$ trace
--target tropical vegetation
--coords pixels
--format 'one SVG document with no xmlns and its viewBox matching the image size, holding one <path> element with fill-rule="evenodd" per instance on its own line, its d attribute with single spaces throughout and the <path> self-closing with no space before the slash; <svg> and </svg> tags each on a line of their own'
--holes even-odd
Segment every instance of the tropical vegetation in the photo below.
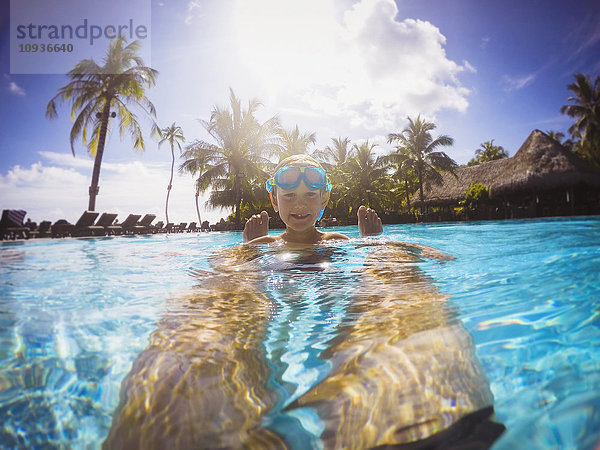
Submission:
<svg viewBox="0 0 600 450">
<path fill-rule="evenodd" d="M 388 143 L 392 143 L 397 142 L 397 151 L 403 153 L 413 162 L 416 172 L 418 182 L 420 206 L 422 213 L 424 206 L 424 184 L 431 182 L 441 182 L 441 178 L 440 171 L 448 171 L 452 172 L 457 165 L 445 152 L 435 150 L 441 146 L 451 146 L 453 143 L 453 139 L 447 135 L 443 135 L 433 138 L 431 132 L 437 127 L 434 123 L 421 119 L 420 115 L 414 120 L 410 117 L 407 118 L 409 123 L 400 133 L 390 133 L 388 136 Z"/>
<path fill-rule="evenodd" d="M 509 156 L 505 149 L 501 146 L 493 145 L 494 140 L 492 139 L 491 141 L 487 141 L 481 144 L 480 148 L 475 150 L 475 158 L 471 159 L 467 164 L 469 166 L 476 165 L 480 163 L 496 160 L 507 158 Z"/>
<path fill-rule="evenodd" d="M 283 128 L 276 129 L 276 134 L 280 141 L 276 151 L 280 161 L 290 156 L 298 154 L 307 154 L 309 145 L 314 145 L 316 142 L 316 133 L 301 133 L 297 124 L 294 129 L 289 131 Z"/>
<path fill-rule="evenodd" d="M 487 187 L 482 184 L 472 182 L 469 187 L 465 193 L 465 198 L 460 204 L 470 209 L 475 209 L 479 204 L 488 200 L 489 198 L 489 191 Z"/>
<path fill-rule="evenodd" d="M 339 187 L 345 190 L 344 194 L 346 201 L 350 206 L 349 213 L 356 211 L 361 204 L 376 209 L 380 209 L 382 204 L 382 196 L 388 194 L 384 188 L 384 178 L 388 169 L 383 163 L 381 157 L 376 156 L 374 151 L 377 144 L 370 144 L 368 140 L 359 145 L 353 144 L 353 153 L 355 156 L 348 161 L 345 167 L 345 174 L 347 174 L 347 179 L 346 183 L 340 183 Z"/>
<path fill-rule="evenodd" d="M 181 156 L 184 160 L 179 169 L 179 173 L 188 173 L 196 177 L 195 186 L 195 205 L 199 224 L 202 224 L 202 222 L 198 200 L 201 193 L 204 193 L 210 186 L 208 178 L 202 178 L 199 176 L 212 167 L 210 164 L 214 154 L 212 147 L 198 140 L 194 140 L 191 144 L 187 145 Z"/>
<path fill-rule="evenodd" d="M 75 141 L 81 137 L 91 156 L 95 157 L 91 184 L 89 188 L 89 199 L 88 210 L 95 211 L 96 196 L 99 192 L 99 176 L 107 135 L 111 129 L 110 118 L 117 119 L 121 138 L 127 133 L 132 137 L 134 150 L 141 151 L 145 150 L 145 142 L 137 117 L 129 108 L 134 105 L 146 113 L 151 119 L 156 115 L 155 107 L 146 96 L 145 89 L 154 86 L 158 72 L 144 65 L 142 60 L 138 55 L 140 44 L 136 41 L 127 44 L 123 38 L 111 41 L 103 66 L 92 59 L 86 59 L 79 62 L 68 74 L 71 81 L 59 90 L 57 95 L 51 99 L 46 108 L 46 116 L 51 119 L 58 117 L 57 102 L 71 102 L 71 118 L 73 125 L 70 134 L 70 142 L 73 155 L 75 155 Z M 152 119 L 152 133 L 157 134 L 158 128 Z"/>
<path fill-rule="evenodd" d="M 262 123 L 256 117 L 256 113 L 261 104 L 257 99 L 249 100 L 247 107 L 243 107 L 240 100 L 230 88 L 229 108 L 215 106 L 208 121 L 202 121 L 203 126 L 213 139 L 214 143 L 198 140 L 194 144 L 193 150 L 203 161 L 198 163 L 187 162 L 187 166 L 196 168 L 195 170 L 185 169 L 197 175 L 197 190 L 212 188 L 207 204 L 212 207 L 232 207 L 235 212 L 235 225 L 239 229 L 241 221 L 240 211 L 243 203 L 258 206 L 265 203 L 267 199 L 261 187 L 268 174 L 267 169 L 273 164 L 265 155 L 276 154 L 280 148 L 277 136 L 280 129 L 278 118 L 273 117 Z M 198 174 L 197 168 L 203 165 L 207 169 Z M 187 153 L 188 161 L 192 153 Z"/>
<path fill-rule="evenodd" d="M 573 92 L 573 96 L 569 97 L 568 101 L 573 103 L 561 107 L 561 112 L 571 117 L 576 119 L 572 126 L 568 130 L 571 135 L 574 142 L 575 151 L 581 156 L 600 169 L 600 76 L 596 76 L 592 84 L 590 77 L 580 73 L 574 74 L 575 82 L 568 85 L 567 88 Z"/>
</svg>

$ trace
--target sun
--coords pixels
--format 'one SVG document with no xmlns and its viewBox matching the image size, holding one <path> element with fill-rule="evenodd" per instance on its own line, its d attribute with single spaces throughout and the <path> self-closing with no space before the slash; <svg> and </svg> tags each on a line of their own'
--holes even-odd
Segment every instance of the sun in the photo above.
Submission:
<svg viewBox="0 0 600 450">
<path fill-rule="evenodd" d="M 237 4 L 233 16 L 236 44 L 243 64 L 258 77 L 272 93 L 283 89 L 300 91 L 308 89 L 322 79 L 326 79 L 324 71 L 330 70 L 334 57 L 336 28 L 332 0 L 240 0 Z"/>
</svg>

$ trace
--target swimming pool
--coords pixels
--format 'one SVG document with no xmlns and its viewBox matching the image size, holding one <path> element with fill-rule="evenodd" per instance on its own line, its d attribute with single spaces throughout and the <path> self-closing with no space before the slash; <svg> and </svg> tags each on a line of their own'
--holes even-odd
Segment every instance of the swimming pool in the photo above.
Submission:
<svg viewBox="0 0 600 450">
<path fill-rule="evenodd" d="M 193 309 L 180 307 L 179 299 L 207 294 L 212 270 L 208 255 L 241 241 L 240 233 L 203 233 L 91 239 L 42 240 L 1 244 L 0 249 L 0 415 L 3 425 L 0 434 L 1 447 L 98 447 L 109 432 L 122 383 L 139 354 L 147 349 L 151 334 L 168 323 L 193 314 Z M 457 258 L 449 262 L 426 258 L 413 264 L 440 293 L 448 296 L 448 318 L 459 321 L 472 337 L 478 359 L 490 384 L 497 419 L 508 428 L 494 448 L 593 448 L 600 438 L 600 217 L 386 226 L 383 239 L 431 245 Z M 349 322 L 360 320 L 350 309 L 365 296 L 355 270 L 378 250 L 377 239 L 326 246 L 311 255 L 263 250 L 252 258 L 260 263 L 260 270 L 235 268 L 229 279 L 239 281 L 239 273 L 259 284 L 272 303 L 265 311 L 261 350 L 269 362 L 267 390 L 274 392 L 273 409 L 281 413 L 329 375 L 334 360 L 327 356 L 328 346 L 336 345 L 336 334 Z M 279 432 L 296 427 L 311 438 L 291 444 L 316 446 L 324 424 L 308 413 L 294 416 L 293 412 L 265 417 L 268 426 Z M 358 239 L 355 228 L 335 229 Z"/>
</svg>

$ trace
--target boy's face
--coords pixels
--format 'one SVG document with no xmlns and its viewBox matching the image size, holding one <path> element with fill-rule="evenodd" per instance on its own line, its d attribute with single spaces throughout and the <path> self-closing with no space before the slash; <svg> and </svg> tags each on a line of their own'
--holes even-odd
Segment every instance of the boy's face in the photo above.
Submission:
<svg viewBox="0 0 600 450">
<path fill-rule="evenodd" d="M 296 188 L 289 190 L 284 189 L 280 187 L 276 187 L 276 196 L 271 197 L 274 209 L 278 211 L 281 218 L 288 228 L 298 231 L 307 231 L 313 227 L 319 216 L 321 210 L 325 208 L 329 199 L 329 192 L 322 193 L 323 189 L 310 189 L 302 180 Z"/>
</svg>

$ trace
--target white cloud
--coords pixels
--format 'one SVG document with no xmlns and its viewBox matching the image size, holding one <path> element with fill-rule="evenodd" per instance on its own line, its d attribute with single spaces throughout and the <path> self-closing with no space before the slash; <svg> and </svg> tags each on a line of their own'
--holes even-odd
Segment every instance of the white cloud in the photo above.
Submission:
<svg viewBox="0 0 600 450">
<path fill-rule="evenodd" d="M 13 81 L 9 81 L 8 89 L 11 94 L 18 96 L 24 96 L 26 95 L 25 90 L 16 83 Z"/>
<path fill-rule="evenodd" d="M 465 71 L 472 73 L 477 73 L 477 69 L 468 62 L 469 61 L 463 60 L 463 66 Z"/>
<path fill-rule="evenodd" d="M 53 221 L 64 218 L 74 223 L 88 206 L 88 188 L 91 177 L 91 161 L 85 161 L 80 158 L 74 158 L 70 155 L 50 152 L 40 152 L 46 163 L 38 162 L 28 167 L 14 166 L 8 170 L 6 174 L 0 174 L 0 188 L 3 208 L 25 209 L 34 221 L 48 220 Z M 156 220 L 166 220 L 164 215 L 166 192 L 170 171 L 170 163 L 147 163 L 138 161 L 123 163 L 107 163 L 102 165 L 100 179 L 100 190 L 96 203 L 96 211 L 118 212 L 121 222 L 129 213 L 142 214 L 150 213 L 158 215 Z M 195 188 L 192 176 L 175 174 L 169 204 L 169 220 L 175 223 L 197 221 L 194 199 Z M 206 210 L 204 206 L 205 199 L 200 198 L 200 207 L 202 220 L 208 220 L 212 223 L 229 213 L 218 210 Z"/>
<path fill-rule="evenodd" d="M 53 164 L 57 164 L 61 166 L 66 166 L 74 168 L 83 169 L 93 169 L 93 160 L 88 157 L 75 157 L 71 154 L 67 153 L 60 153 L 45 151 L 40 151 L 39 154 L 45 159 L 49 162 Z M 103 163 L 103 169 L 105 166 Z"/>
<path fill-rule="evenodd" d="M 190 0 L 187 4 L 187 10 L 185 15 L 184 22 L 187 25 L 198 25 L 199 22 L 208 17 L 214 14 L 215 3 L 205 0 Z M 218 3 L 227 3 L 223 0 L 222 0 Z"/>
<path fill-rule="evenodd" d="M 187 9 L 187 13 L 185 18 L 184 21 L 186 25 L 190 25 L 193 21 L 196 14 L 200 8 L 201 6 L 201 2 L 197 0 L 193 0 L 189 2 L 188 1 Z"/>
<path fill-rule="evenodd" d="M 536 79 L 536 74 L 528 74 L 523 76 L 517 77 L 503 76 L 502 81 L 505 87 L 504 89 L 506 92 L 510 92 L 522 89 L 531 84 Z"/>
<path fill-rule="evenodd" d="M 481 41 L 480 46 L 481 49 L 484 50 L 486 49 L 488 45 L 491 40 L 492 39 L 488 36 L 484 36 Z"/>
<path fill-rule="evenodd" d="M 363 0 L 355 4 L 342 15 L 335 15 L 331 0 L 311 0 L 280 2 L 273 0 L 257 0 L 252 2 L 240 1 L 234 18 L 242 57 L 253 73 L 264 82 L 276 109 L 307 109 L 332 118 L 343 118 L 352 126 L 374 131 L 397 128 L 404 121 L 406 116 L 421 113 L 430 116 L 443 109 L 465 111 L 468 106 L 469 89 L 461 85 L 457 75 L 465 71 L 474 72 L 475 68 L 466 61 L 459 64 L 447 58 L 444 47 L 447 40 L 438 28 L 429 22 L 408 18 L 401 20 L 397 18 L 398 10 L 393 0 Z"/>
</svg>

